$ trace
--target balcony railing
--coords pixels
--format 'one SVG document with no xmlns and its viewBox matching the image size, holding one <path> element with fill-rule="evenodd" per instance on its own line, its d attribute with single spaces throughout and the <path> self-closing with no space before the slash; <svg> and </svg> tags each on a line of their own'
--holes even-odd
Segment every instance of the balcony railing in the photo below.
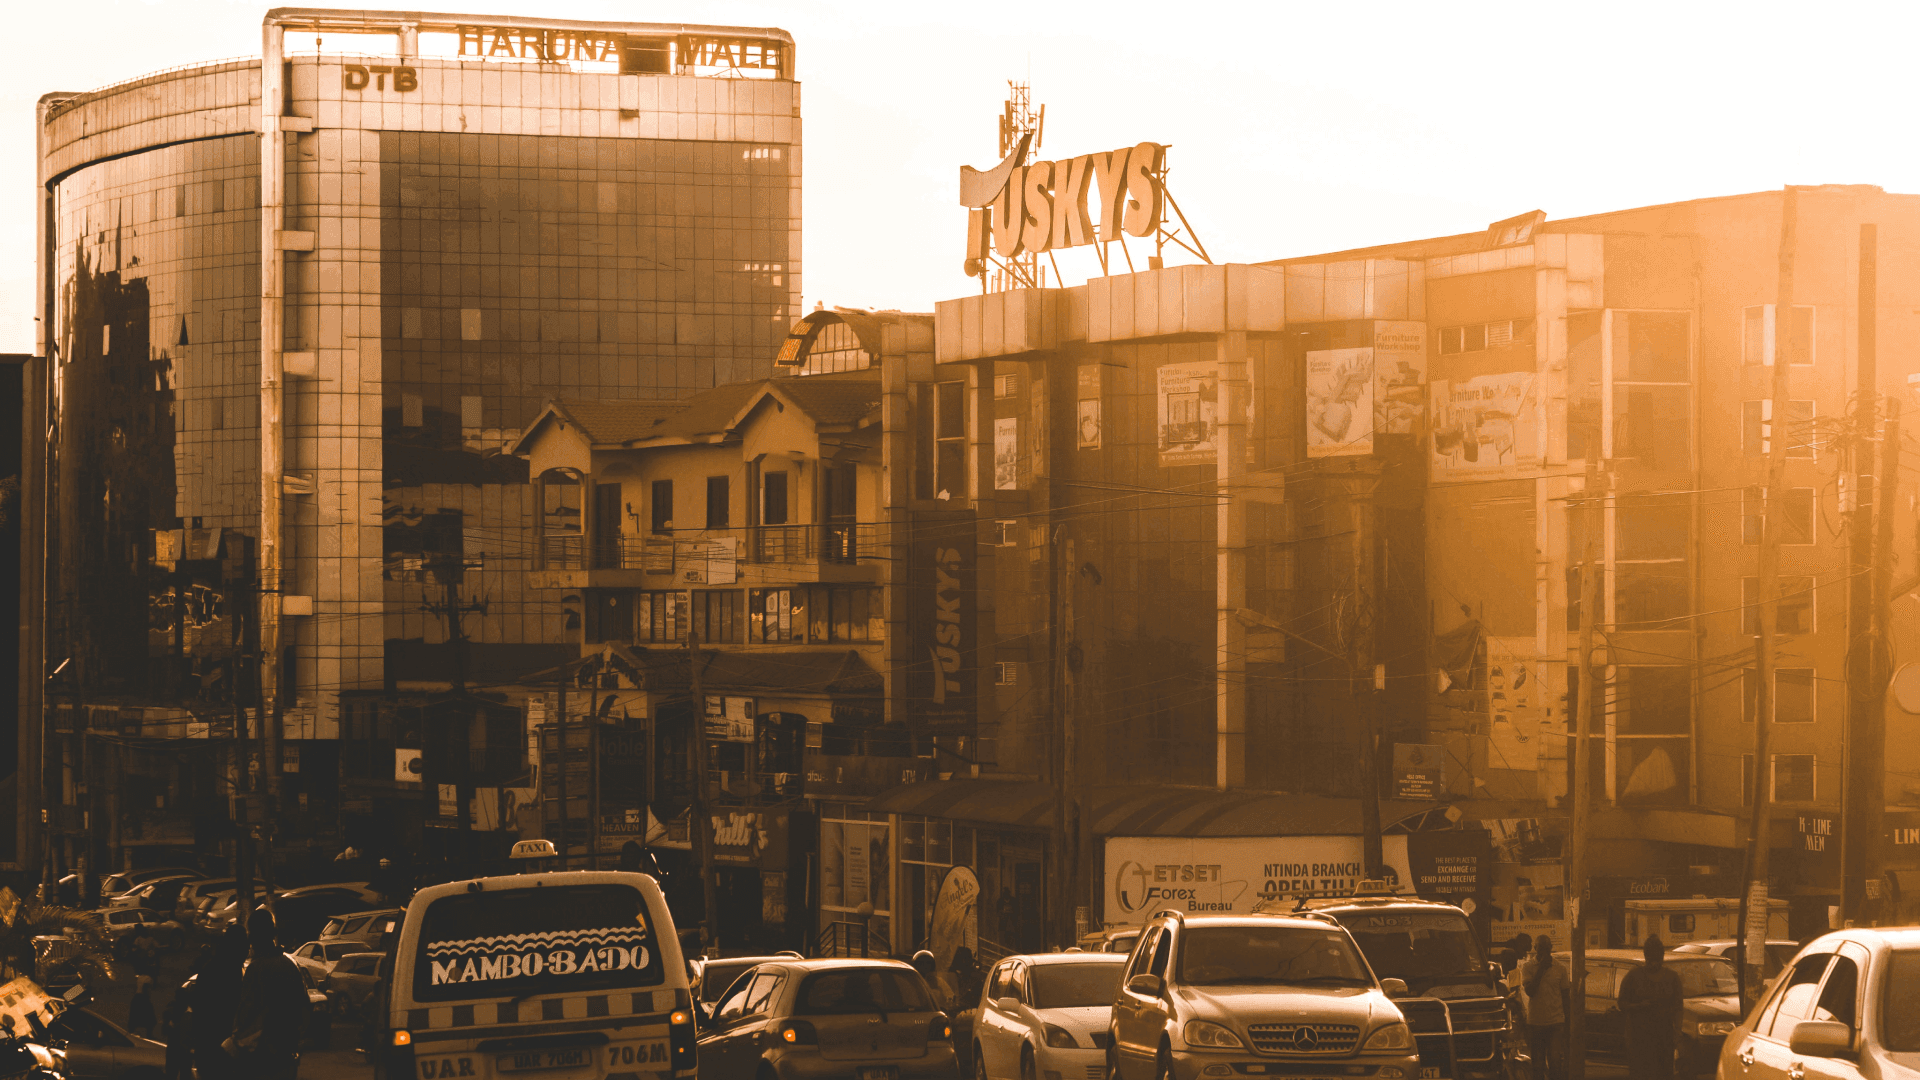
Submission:
<svg viewBox="0 0 1920 1080">
<path fill-rule="evenodd" d="M 683 530 L 673 534 L 622 535 L 590 542 L 579 534 L 547 534 L 540 540 L 541 567 L 548 570 L 672 570 L 674 560 L 691 556 L 690 544 L 734 538 L 736 557 L 745 562 L 771 564 L 822 562 L 849 565 L 881 555 L 879 522 L 781 525 L 722 530 Z"/>
</svg>

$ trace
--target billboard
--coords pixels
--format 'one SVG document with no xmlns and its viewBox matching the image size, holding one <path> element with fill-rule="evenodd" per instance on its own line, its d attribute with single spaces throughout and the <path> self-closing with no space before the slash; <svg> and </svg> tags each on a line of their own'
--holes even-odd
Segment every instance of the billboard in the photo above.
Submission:
<svg viewBox="0 0 1920 1080">
<path fill-rule="evenodd" d="M 974 714 L 978 670 L 976 585 L 975 576 L 977 543 L 975 519 L 968 517 L 922 519 L 916 526 L 914 538 L 908 548 L 907 579 L 910 591 L 909 650 L 906 665 L 908 713 L 922 731 L 969 734 Z"/>
<path fill-rule="evenodd" d="M 1534 376 L 1533 372 L 1511 372 L 1452 382 L 1437 380 L 1431 384 L 1432 409 L 1432 472 L 1435 477 L 1497 474 L 1540 465 L 1541 445 L 1536 401 L 1533 394 Z"/>
<path fill-rule="evenodd" d="M 1314 351 L 1306 352 L 1305 388 L 1307 429 L 1307 452 L 1309 457 L 1355 456 L 1372 454 L 1375 417 L 1374 349 L 1370 347 Z"/>
<path fill-rule="evenodd" d="M 1426 363 L 1425 324 L 1420 322 L 1381 322 L 1374 323 L 1374 365 L 1376 380 L 1374 403 L 1374 432 L 1378 434 L 1419 436 L 1426 406 Z"/>
<path fill-rule="evenodd" d="M 1105 846 L 1104 920 L 1108 926 L 1137 924 L 1168 907 L 1186 914 L 1251 914 L 1260 901 L 1280 899 L 1305 893 L 1341 895 L 1351 894 L 1362 876 L 1363 840 L 1358 835 L 1194 838 L 1182 837 L 1110 837 Z M 1414 879 L 1408 861 L 1407 835 L 1384 836 L 1383 857 L 1395 884 L 1405 890 Z"/>
<path fill-rule="evenodd" d="M 1165 465 L 1215 464 L 1218 419 L 1218 364 L 1207 362 L 1165 364 L 1157 370 L 1157 439 L 1160 463 Z"/>
</svg>

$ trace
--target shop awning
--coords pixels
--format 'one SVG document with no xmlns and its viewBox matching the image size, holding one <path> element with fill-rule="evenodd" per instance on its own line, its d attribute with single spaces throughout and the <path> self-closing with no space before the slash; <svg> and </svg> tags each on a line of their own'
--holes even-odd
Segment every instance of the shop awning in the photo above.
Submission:
<svg viewBox="0 0 1920 1080">
<path fill-rule="evenodd" d="M 1088 789 L 1086 813 L 1094 836 L 1209 836 L 1358 835 L 1363 827 L 1359 800 L 1265 792 L 1153 786 L 1102 786 Z M 957 779 L 899 786 L 868 801 L 867 810 L 1039 829 L 1052 828 L 1056 789 L 1050 783 Z M 1382 820 L 1385 827 L 1435 810 L 1434 802 L 1383 802 Z"/>
</svg>

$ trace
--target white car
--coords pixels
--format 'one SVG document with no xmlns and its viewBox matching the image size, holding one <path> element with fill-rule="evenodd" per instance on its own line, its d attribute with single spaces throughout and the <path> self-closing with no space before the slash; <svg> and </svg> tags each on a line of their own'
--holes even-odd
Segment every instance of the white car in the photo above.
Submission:
<svg viewBox="0 0 1920 1080">
<path fill-rule="evenodd" d="M 973 1023 L 974 1080 L 1038 1080 L 1042 1077 L 1059 1077 L 1065 1080 L 1099 1080 L 1105 1076 L 1110 1014 L 1128 957 L 1122 954 L 1077 952 L 1009 957 L 992 968 Z"/>
<path fill-rule="evenodd" d="M 309 942 L 287 953 L 289 957 L 302 971 L 310 986 L 322 986 L 338 961 L 346 956 L 367 951 L 365 943 L 357 940 L 346 940 L 335 942 Z"/>
</svg>

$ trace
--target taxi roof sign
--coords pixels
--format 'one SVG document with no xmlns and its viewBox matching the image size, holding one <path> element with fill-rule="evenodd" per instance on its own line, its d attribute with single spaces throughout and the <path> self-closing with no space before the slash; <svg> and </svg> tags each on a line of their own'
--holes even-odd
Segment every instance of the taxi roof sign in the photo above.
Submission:
<svg viewBox="0 0 1920 1080">
<path fill-rule="evenodd" d="M 513 859 L 556 857 L 558 852 L 553 842 L 545 839 L 520 840 L 513 845 L 509 857 Z"/>
</svg>

